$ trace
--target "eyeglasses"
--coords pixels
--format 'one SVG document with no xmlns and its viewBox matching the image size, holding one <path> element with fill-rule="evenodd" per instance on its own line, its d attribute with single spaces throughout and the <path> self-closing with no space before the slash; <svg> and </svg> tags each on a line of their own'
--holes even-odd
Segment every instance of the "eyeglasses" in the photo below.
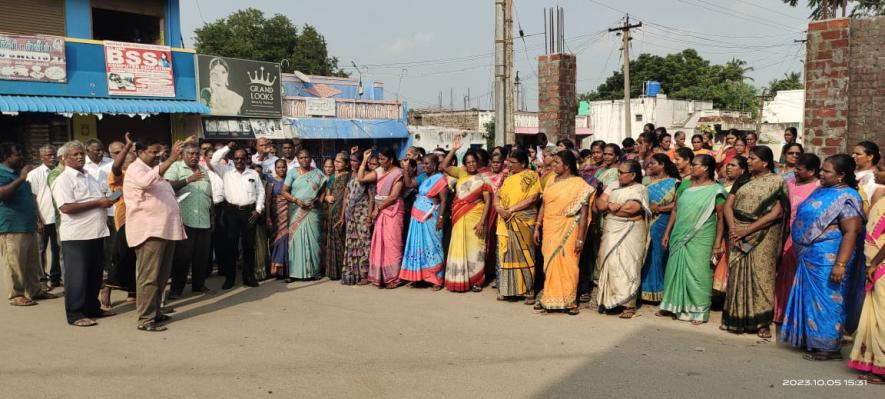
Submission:
<svg viewBox="0 0 885 399">
<path fill-rule="evenodd" d="M 633 173 L 635 172 L 629 171 L 618 171 L 620 175 L 629 174 Z"/>
<path fill-rule="evenodd" d="M 788 155 L 800 155 L 803 153 L 799 152 L 795 152 L 792 151 L 790 152 L 785 153 Z"/>
</svg>

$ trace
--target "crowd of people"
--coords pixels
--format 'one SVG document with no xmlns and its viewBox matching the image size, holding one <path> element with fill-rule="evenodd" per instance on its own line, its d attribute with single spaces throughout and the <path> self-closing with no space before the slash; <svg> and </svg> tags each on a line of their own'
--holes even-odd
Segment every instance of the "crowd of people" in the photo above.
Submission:
<svg viewBox="0 0 885 399">
<path fill-rule="evenodd" d="M 40 167 L 25 166 L 22 146 L 12 143 L 0 143 L 0 235 L 10 304 L 24 307 L 56 296 L 46 289 L 63 285 L 67 321 L 74 326 L 95 326 L 95 319 L 113 315 L 110 290 L 123 290 L 136 306 L 139 330 L 161 332 L 187 286 L 196 294 L 213 294 L 204 283 L 217 264 L 225 290 L 235 286 L 239 269 L 243 285 L 254 287 L 262 280 L 275 279 L 288 283 L 325 277 L 345 285 L 372 285 L 390 290 L 403 286 L 462 292 L 496 289 L 498 300 L 525 303 L 540 312 L 580 313 L 581 305 L 624 319 L 632 319 L 642 303 L 659 307 L 655 314 L 698 325 L 707 322 L 716 303 L 722 304 L 721 330 L 772 338 L 772 324 L 779 324 L 779 340 L 804 350 L 807 360 L 841 359 L 842 342 L 854 341 L 848 365 L 870 383 L 885 383 L 885 200 L 885 164 L 875 143 L 861 142 L 848 153 L 819 158 L 796 143 L 796 129 L 787 129 L 780 159 L 752 133 L 729 131 L 717 146 L 711 134 L 686 135 L 647 125 L 642 134 L 618 144 L 596 141 L 579 152 L 568 138 L 553 144 L 540 132 L 535 145 L 467 149 L 457 135 L 448 150 L 410 147 L 401 161 L 393 149 L 351 149 L 324 161 L 292 143 L 258 139 L 255 148 L 187 139 L 170 147 L 154 141 L 134 142 L 129 135 L 105 148 L 96 140 L 40 148 Z"/>
</svg>

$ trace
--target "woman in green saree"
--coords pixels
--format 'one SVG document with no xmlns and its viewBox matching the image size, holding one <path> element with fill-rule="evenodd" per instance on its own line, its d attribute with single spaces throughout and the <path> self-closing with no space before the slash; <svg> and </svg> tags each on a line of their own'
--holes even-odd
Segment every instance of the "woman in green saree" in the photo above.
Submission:
<svg viewBox="0 0 885 399">
<path fill-rule="evenodd" d="M 720 244 L 724 228 L 723 219 L 723 208 L 726 198 L 726 193 L 720 184 L 714 180 L 716 162 L 710 155 L 700 155 L 693 158 L 691 172 L 691 183 L 678 197 L 662 239 L 662 245 L 669 248 L 669 256 L 665 270 L 663 298 L 656 316 L 670 316 L 698 325 L 708 321 L 711 306 L 713 275 L 710 258 L 719 258 L 725 252 L 722 247 L 714 247 L 715 242 Z"/>
</svg>

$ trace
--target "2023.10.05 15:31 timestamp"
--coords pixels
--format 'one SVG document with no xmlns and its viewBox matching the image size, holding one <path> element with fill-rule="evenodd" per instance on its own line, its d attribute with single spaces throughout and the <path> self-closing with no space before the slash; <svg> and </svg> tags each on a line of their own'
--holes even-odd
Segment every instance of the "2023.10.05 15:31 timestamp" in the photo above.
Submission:
<svg viewBox="0 0 885 399">
<path fill-rule="evenodd" d="M 801 386 L 806 387 L 842 387 L 865 386 L 867 385 L 867 381 L 860 379 L 782 379 L 782 386 L 799 387 Z"/>
</svg>

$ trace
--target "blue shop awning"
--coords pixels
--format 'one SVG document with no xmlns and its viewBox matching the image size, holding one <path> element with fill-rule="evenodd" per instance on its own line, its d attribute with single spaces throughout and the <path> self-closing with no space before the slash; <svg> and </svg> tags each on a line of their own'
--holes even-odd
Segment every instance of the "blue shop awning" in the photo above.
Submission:
<svg viewBox="0 0 885 399">
<path fill-rule="evenodd" d="M 107 113 L 111 114 L 168 113 L 181 113 L 200 114 L 209 113 L 209 109 L 197 101 L 187 100 L 156 99 L 120 98 L 69 97 L 31 96 L 0 95 L 0 112 L 38 112 L 71 114 L 75 113 L 84 114 Z"/>
<path fill-rule="evenodd" d="M 404 122 L 398 119 L 352 119 L 330 118 L 287 118 L 285 123 L 291 130 L 294 136 L 301 139 L 405 139 L 409 138 L 408 130 Z"/>
</svg>

